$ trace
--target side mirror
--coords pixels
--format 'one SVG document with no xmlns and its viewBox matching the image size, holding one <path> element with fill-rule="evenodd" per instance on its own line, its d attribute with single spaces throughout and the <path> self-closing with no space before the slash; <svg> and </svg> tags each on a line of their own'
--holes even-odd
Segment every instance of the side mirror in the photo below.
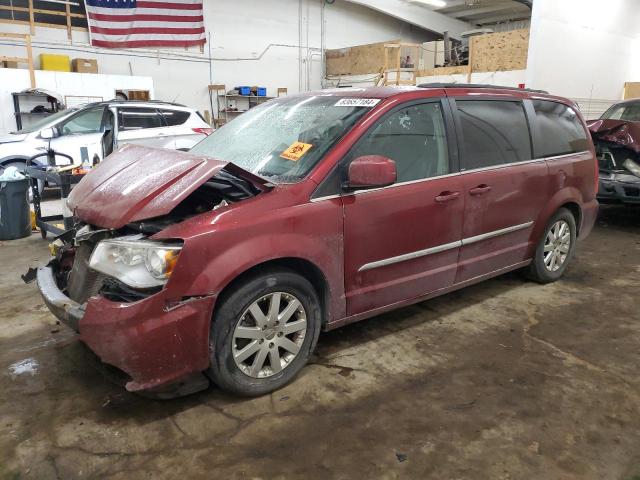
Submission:
<svg viewBox="0 0 640 480">
<path fill-rule="evenodd" d="M 58 135 L 58 130 L 54 127 L 49 127 L 51 128 L 46 128 L 41 130 L 40 133 L 40 138 L 45 139 L 52 139 L 57 137 Z"/>
<path fill-rule="evenodd" d="M 346 187 L 352 190 L 357 189 L 378 188 L 391 185 L 396 182 L 397 178 L 396 161 L 380 155 L 367 155 L 356 158 L 352 161 L 349 167 Z"/>
</svg>

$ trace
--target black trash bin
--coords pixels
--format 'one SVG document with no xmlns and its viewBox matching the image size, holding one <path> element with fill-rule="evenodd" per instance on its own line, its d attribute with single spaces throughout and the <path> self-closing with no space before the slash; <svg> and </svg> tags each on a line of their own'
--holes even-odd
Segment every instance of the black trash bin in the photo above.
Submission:
<svg viewBox="0 0 640 480">
<path fill-rule="evenodd" d="M 0 181 L 0 240 L 9 240 L 23 238 L 31 235 L 32 227 L 31 229 L 30 209 L 28 197 L 29 183 L 28 179 L 21 179 L 19 180 L 6 180 Z"/>
</svg>

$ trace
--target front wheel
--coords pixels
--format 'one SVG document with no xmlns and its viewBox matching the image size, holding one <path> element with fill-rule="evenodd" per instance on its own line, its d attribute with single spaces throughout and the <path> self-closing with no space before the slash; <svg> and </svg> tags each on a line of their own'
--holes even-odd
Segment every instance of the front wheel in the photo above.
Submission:
<svg viewBox="0 0 640 480">
<path fill-rule="evenodd" d="M 576 239 L 576 223 L 573 214 L 565 208 L 560 208 L 549 222 L 546 229 L 537 246 L 534 257 L 527 273 L 530 278 L 541 283 L 549 283 L 557 280 L 562 276 L 575 251 Z"/>
<path fill-rule="evenodd" d="M 208 374 L 220 388 L 245 396 L 257 396 L 276 390 L 292 380 L 309 359 L 316 345 L 321 325 L 321 309 L 317 293 L 311 283 L 303 277 L 289 270 L 275 270 L 250 277 L 224 299 L 214 315 L 209 339 L 211 364 Z"/>
</svg>

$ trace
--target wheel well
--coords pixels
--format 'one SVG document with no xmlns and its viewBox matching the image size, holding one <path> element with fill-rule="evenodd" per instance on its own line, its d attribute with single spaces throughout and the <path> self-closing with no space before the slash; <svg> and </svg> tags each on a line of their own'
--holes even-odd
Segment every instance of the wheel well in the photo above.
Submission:
<svg viewBox="0 0 640 480">
<path fill-rule="evenodd" d="M 15 163 L 26 163 L 27 158 L 23 158 L 17 157 L 15 158 L 7 158 L 0 160 L 0 166 L 4 166 L 8 164 Z"/>
<path fill-rule="evenodd" d="M 582 213 L 580 207 L 577 203 L 569 202 L 564 204 L 559 208 L 565 208 L 571 212 L 576 222 L 576 235 L 578 235 L 580 230 L 581 223 L 582 217 Z"/>
<path fill-rule="evenodd" d="M 290 270 L 306 278 L 313 286 L 320 299 L 323 325 L 327 322 L 328 317 L 329 295 L 329 288 L 325 276 L 317 266 L 308 260 L 292 257 L 287 257 L 267 261 L 256 265 L 246 270 L 237 276 L 223 288 L 215 305 L 218 305 L 225 299 L 236 286 L 243 282 L 246 278 L 257 275 L 265 271 L 277 269 L 285 269 Z"/>
</svg>

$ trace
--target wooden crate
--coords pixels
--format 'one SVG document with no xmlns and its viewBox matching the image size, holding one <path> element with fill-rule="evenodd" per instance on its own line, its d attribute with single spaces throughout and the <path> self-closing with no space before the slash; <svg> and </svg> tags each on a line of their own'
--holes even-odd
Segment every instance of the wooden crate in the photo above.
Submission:
<svg viewBox="0 0 640 480">
<path fill-rule="evenodd" d="M 487 34 L 470 38 L 471 43 L 470 48 L 473 53 L 471 57 L 472 67 L 472 71 L 479 72 L 520 70 L 526 69 L 529 40 L 529 29 L 520 29 L 516 30 Z"/>
<path fill-rule="evenodd" d="M 327 75 L 363 75 L 379 72 L 385 63 L 385 45 L 399 42 L 399 40 L 391 40 L 384 42 L 376 43 L 331 50 L 326 50 L 325 56 L 326 60 L 326 71 Z"/>
</svg>

